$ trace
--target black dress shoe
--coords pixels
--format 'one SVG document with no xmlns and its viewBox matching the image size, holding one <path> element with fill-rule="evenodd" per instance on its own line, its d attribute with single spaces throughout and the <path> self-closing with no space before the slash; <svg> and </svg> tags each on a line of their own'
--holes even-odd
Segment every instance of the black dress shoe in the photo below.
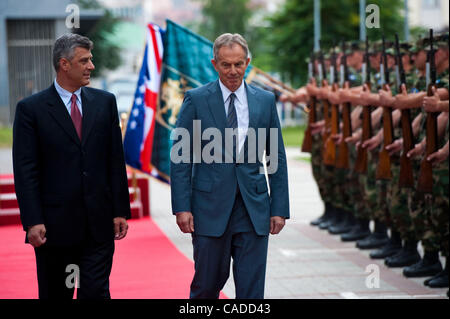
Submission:
<svg viewBox="0 0 450 319">
<path fill-rule="evenodd" d="M 319 226 L 319 224 L 327 220 L 331 217 L 332 213 L 331 210 L 331 206 L 330 204 L 326 202 L 325 205 L 325 210 L 323 214 L 318 218 L 310 222 L 310 225 L 315 226 Z"/>
<path fill-rule="evenodd" d="M 397 267 L 405 267 L 410 266 L 416 263 L 421 260 L 421 258 L 418 252 L 405 249 L 402 249 L 399 253 L 385 259 L 385 265 L 392 268 Z"/>
<path fill-rule="evenodd" d="M 325 220 L 325 214 L 323 214 L 323 215 L 316 219 L 310 222 L 310 225 L 315 226 L 317 226 Z"/>
<path fill-rule="evenodd" d="M 433 276 L 441 272 L 442 270 L 442 266 L 439 260 L 432 262 L 428 261 L 426 258 L 422 258 L 420 261 L 414 264 L 403 269 L 403 275 L 410 278 L 417 277 L 424 277 Z"/>
<path fill-rule="evenodd" d="M 381 248 L 371 252 L 369 255 L 371 259 L 383 259 L 394 255 L 400 251 L 402 247 L 400 243 L 394 243 L 390 241 L 385 245 L 381 247 Z"/>
<path fill-rule="evenodd" d="M 342 216 L 341 216 L 337 213 L 328 220 L 324 222 L 320 223 L 318 227 L 323 230 L 327 229 L 338 224 L 342 221 Z"/>
<path fill-rule="evenodd" d="M 433 288 L 444 288 L 449 287 L 449 281 L 448 272 L 444 272 L 444 274 L 443 275 L 430 280 L 428 284 L 428 287 Z"/>
<path fill-rule="evenodd" d="M 379 248 L 385 245 L 389 242 L 389 238 L 386 233 L 381 233 L 375 232 L 366 238 L 357 241 L 356 243 L 356 247 L 360 249 L 368 249 Z"/>
<path fill-rule="evenodd" d="M 356 225 L 356 221 L 352 213 L 345 211 L 342 213 L 346 215 L 345 216 L 342 222 L 336 225 L 330 226 L 327 231 L 331 234 L 341 234 L 345 233 L 350 232 L 355 225 Z"/>
<path fill-rule="evenodd" d="M 345 242 L 355 241 L 361 239 L 368 237 L 371 233 L 370 231 L 369 224 L 370 221 L 365 219 L 358 219 L 360 220 L 356 220 L 356 223 L 349 232 L 345 233 L 341 236 L 341 240 Z"/>
<path fill-rule="evenodd" d="M 318 225 L 319 229 L 327 229 L 332 225 L 336 224 L 336 223 L 340 222 L 341 218 L 341 217 L 337 209 L 331 205 L 330 204 L 327 210 L 328 213 L 328 217 L 327 217 Z"/>
<path fill-rule="evenodd" d="M 347 223 L 343 223 L 335 226 L 330 226 L 327 231 L 331 234 L 342 234 L 350 232 L 352 229 L 352 225 L 351 225 Z"/>
<path fill-rule="evenodd" d="M 430 281 L 442 276 L 446 276 L 445 275 L 446 270 L 442 270 L 442 271 L 438 273 L 432 277 L 429 278 L 425 280 L 423 284 L 426 286 L 428 286 Z"/>
<path fill-rule="evenodd" d="M 318 225 L 319 229 L 325 230 L 323 229 L 327 229 L 331 226 L 329 225 L 332 225 L 330 220 L 327 220 L 322 222 Z"/>
<path fill-rule="evenodd" d="M 341 235 L 341 240 L 344 242 L 348 242 L 355 241 L 366 238 L 366 237 L 370 236 L 371 233 L 369 229 L 353 228 L 352 229 L 350 232 L 345 233 Z"/>
</svg>

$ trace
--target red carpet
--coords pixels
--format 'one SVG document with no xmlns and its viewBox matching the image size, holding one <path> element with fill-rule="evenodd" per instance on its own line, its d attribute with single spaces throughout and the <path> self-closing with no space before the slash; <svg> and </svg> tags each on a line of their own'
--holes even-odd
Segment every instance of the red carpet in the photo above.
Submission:
<svg viewBox="0 0 450 319">
<path fill-rule="evenodd" d="M 180 252 L 151 219 L 144 218 L 137 220 L 129 220 L 129 229 L 127 237 L 120 241 L 116 241 L 116 247 L 112 271 L 110 279 L 111 289 L 111 295 L 113 299 L 184 299 L 189 297 L 189 288 L 194 272 L 193 262 Z M 0 299 L 21 299 L 38 298 L 35 260 L 32 246 L 24 244 L 24 233 L 21 226 L 1 226 L 0 231 L 0 236 L 2 240 L 0 247 Z M 227 298 L 222 293 L 220 298 Z M 186 240 L 190 240 L 190 236 L 186 236 Z"/>
</svg>

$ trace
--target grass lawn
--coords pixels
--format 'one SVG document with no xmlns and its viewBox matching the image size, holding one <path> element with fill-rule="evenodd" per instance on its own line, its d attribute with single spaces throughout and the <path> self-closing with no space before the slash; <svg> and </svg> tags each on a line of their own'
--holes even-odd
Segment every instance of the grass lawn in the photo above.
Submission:
<svg viewBox="0 0 450 319">
<path fill-rule="evenodd" d="M 0 147 L 12 147 L 12 128 L 4 127 L 0 127 Z"/>
<path fill-rule="evenodd" d="M 303 141 L 304 135 L 305 129 L 306 131 L 306 126 L 293 126 L 291 127 L 286 127 L 282 128 L 283 141 L 284 141 L 285 146 L 300 147 L 301 147 Z"/>
</svg>

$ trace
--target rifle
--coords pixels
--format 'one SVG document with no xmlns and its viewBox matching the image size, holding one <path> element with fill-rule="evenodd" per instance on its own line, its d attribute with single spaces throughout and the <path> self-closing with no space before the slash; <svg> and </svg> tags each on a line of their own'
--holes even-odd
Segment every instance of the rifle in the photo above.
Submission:
<svg viewBox="0 0 450 319">
<path fill-rule="evenodd" d="M 312 96 L 309 102 L 309 106 L 308 107 L 310 111 L 309 113 L 307 130 L 306 129 L 302 146 L 301 151 L 311 153 L 312 149 L 312 133 L 311 124 L 316 122 L 317 116 L 316 112 L 316 108 L 317 98 L 314 96 Z M 310 61 L 308 65 L 308 72 L 310 82 L 315 75 L 315 57 L 312 51 Z"/>
<path fill-rule="evenodd" d="M 371 111 L 372 107 L 370 106 L 363 106 L 363 113 L 362 134 L 361 143 L 357 150 L 357 157 L 355 162 L 354 171 L 358 173 L 365 174 L 367 173 L 368 165 L 368 153 L 367 148 L 363 148 L 362 145 L 364 142 L 372 137 Z M 362 66 L 362 81 L 367 85 L 369 92 L 371 88 L 370 77 L 370 59 L 368 38 L 366 35 L 366 45 L 363 65 Z"/>
<path fill-rule="evenodd" d="M 323 114 L 325 122 L 325 132 L 322 137 L 323 139 L 323 145 L 325 145 L 328 138 L 329 133 L 328 135 L 327 129 L 329 126 L 330 122 L 330 118 L 329 111 L 330 107 L 328 99 L 322 99 L 323 107 Z M 325 84 L 326 80 L 326 71 L 322 52 L 320 52 L 319 55 L 319 75 L 321 82 L 321 84 L 322 88 Z M 322 152 L 322 158 L 323 156 L 324 152 L 323 154 Z"/>
<path fill-rule="evenodd" d="M 323 162 L 327 165 L 334 166 L 336 161 L 336 145 L 334 141 L 331 136 L 339 133 L 339 120 L 338 105 L 332 103 L 331 108 L 331 118 L 329 118 L 329 126 L 326 127 L 331 127 L 331 134 L 329 134 L 324 147 L 324 153 Z M 334 47 L 333 48 L 331 59 L 330 72 L 330 83 L 332 86 L 332 91 L 334 92 L 338 91 L 337 76 L 336 55 Z"/>
<path fill-rule="evenodd" d="M 400 166 L 399 187 L 414 187 L 414 181 L 412 164 L 411 160 L 407 157 L 407 153 L 412 149 L 413 149 L 415 144 L 412 130 L 410 109 L 405 109 L 401 111 L 401 124 L 403 139 L 403 150 L 400 161 Z M 397 90 L 398 94 L 401 94 L 401 85 L 404 84 L 406 85 L 406 80 L 399 43 L 398 34 L 395 34 L 396 62 L 397 86 Z"/>
<path fill-rule="evenodd" d="M 336 167 L 339 168 L 349 169 L 349 145 L 345 142 L 345 138 L 352 136 L 351 111 L 350 113 L 351 104 L 348 102 L 344 102 L 342 105 L 342 115 L 343 127 L 342 129 L 343 137 L 342 141 L 339 146 L 338 158 L 336 163 Z M 349 79 L 348 72 L 346 51 L 345 42 L 342 42 L 342 48 L 343 54 L 341 58 L 340 73 L 341 87 L 344 87 L 345 84 L 348 84 Z"/>
<path fill-rule="evenodd" d="M 391 164 L 389 152 L 385 148 L 386 146 L 391 144 L 394 140 L 393 131 L 392 108 L 388 107 L 383 107 L 383 136 L 384 134 L 383 146 L 379 154 L 379 159 L 376 174 L 376 179 L 381 179 L 390 180 L 392 177 L 391 168 Z M 382 89 L 387 90 L 389 89 L 389 72 L 388 68 L 387 55 L 385 51 L 385 38 L 383 34 L 382 41 L 382 54 L 380 60 L 380 70 Z"/>
<path fill-rule="evenodd" d="M 438 147 L 437 142 L 438 142 L 437 125 L 437 118 L 439 114 L 436 112 L 427 112 L 426 125 L 426 155 L 423 157 L 420 168 L 418 184 L 418 190 L 423 193 L 432 193 L 433 184 L 432 163 L 427 161 L 427 157 L 431 154 L 437 151 Z M 430 82 L 427 89 L 427 96 L 434 96 L 432 89 L 435 85 L 436 81 L 436 69 L 433 45 L 433 29 L 430 29 L 430 45 L 429 58 Z"/>
</svg>

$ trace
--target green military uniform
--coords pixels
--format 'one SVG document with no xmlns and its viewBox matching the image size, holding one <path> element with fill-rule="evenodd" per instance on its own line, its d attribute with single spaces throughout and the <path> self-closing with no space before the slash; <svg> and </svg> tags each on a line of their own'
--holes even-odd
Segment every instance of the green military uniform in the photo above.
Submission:
<svg viewBox="0 0 450 319">
<path fill-rule="evenodd" d="M 345 170 L 336 168 L 332 165 L 328 165 L 324 164 L 322 159 L 321 171 L 324 181 L 324 185 L 326 196 L 326 201 L 330 203 L 335 208 L 339 210 L 348 210 L 350 200 L 349 199 L 348 193 L 342 190 L 342 186 L 346 180 L 346 174 Z M 331 110 L 333 104 L 329 103 L 328 112 L 329 112 L 328 116 L 331 117 Z M 325 144 L 323 140 L 322 145 L 322 155 L 324 154 Z M 335 82 L 337 82 L 339 78 L 334 78 Z M 337 157 L 338 148 L 336 148 L 336 155 Z M 336 52 L 340 50 L 335 50 Z M 323 107 L 323 112 L 325 111 Z"/>
<path fill-rule="evenodd" d="M 341 189 L 348 191 L 349 201 L 350 199 L 350 205 L 349 209 L 353 212 L 355 218 L 360 219 L 369 219 L 370 211 L 369 205 L 365 199 L 364 184 L 362 183 L 362 179 L 359 174 L 352 169 L 356 161 L 357 155 L 357 151 L 355 145 L 349 145 L 349 156 L 350 170 L 347 171 L 346 178 L 346 183 Z M 349 81 L 350 87 L 361 86 L 362 80 L 361 72 L 359 72 L 353 68 L 349 67 L 348 69 L 349 75 Z"/>
<path fill-rule="evenodd" d="M 440 250 L 444 256 L 448 257 L 448 232 L 449 222 L 448 211 L 449 207 L 448 196 L 448 178 L 449 174 L 448 167 L 448 161 L 444 161 L 433 168 L 433 197 L 425 197 L 424 194 L 417 191 L 411 197 L 411 210 L 410 214 L 415 230 L 416 235 L 422 242 L 425 251 L 435 251 Z M 449 74 L 447 70 L 438 75 L 436 83 L 437 88 L 444 87 L 448 88 L 448 82 Z M 427 115 L 423 108 L 421 109 L 422 115 L 421 127 L 419 135 L 419 141 L 426 137 L 426 119 Z M 443 146 L 448 140 L 448 126 L 447 126 L 445 139 L 440 139 L 439 148 Z M 414 162 L 417 174 L 420 169 L 420 159 Z"/>
<path fill-rule="evenodd" d="M 392 228 L 399 232 L 402 239 L 406 241 L 417 241 L 420 239 L 417 235 L 410 212 L 410 208 L 414 199 L 414 195 L 415 191 L 411 188 L 403 188 L 399 187 L 400 167 L 399 157 L 396 157 L 392 162 L 392 170 L 393 178 L 390 184 L 389 201 L 390 210 L 392 222 Z M 407 88 L 412 92 L 417 92 L 425 89 L 425 77 L 421 76 L 418 70 L 414 69 L 406 76 Z M 420 113 L 420 109 L 411 109 L 411 118 L 415 118 L 418 113 Z M 400 123 L 396 130 L 396 136 L 399 137 L 402 135 L 401 129 L 401 125 Z M 414 172 L 418 172 L 417 167 L 420 163 L 413 159 L 413 166 Z"/>
<path fill-rule="evenodd" d="M 326 203 L 328 203 L 330 199 L 327 193 L 326 181 L 323 177 L 322 172 L 322 150 L 323 146 L 322 137 L 318 134 L 312 136 L 311 160 L 313 176 L 317 184 L 321 198 Z M 316 113 L 318 119 L 323 118 L 322 112 L 323 108 L 321 106 L 321 102 L 318 102 L 316 106 Z"/>
<path fill-rule="evenodd" d="M 327 181 L 324 175 L 323 171 L 322 158 L 323 140 L 320 134 L 312 135 L 311 159 L 312 173 L 318 187 L 319 191 L 322 200 L 326 205 L 332 201 L 332 195 L 330 194 L 329 187 L 327 187 Z M 317 100 L 316 107 L 316 120 L 320 120 L 323 119 L 323 104 L 321 100 Z M 319 75 L 316 73 L 315 78 L 317 84 L 321 86 Z"/>
<path fill-rule="evenodd" d="M 365 197 L 368 207 L 370 208 L 368 212 L 368 219 L 378 220 L 382 221 L 386 215 L 386 206 L 385 201 L 381 200 L 382 195 L 386 199 L 386 182 L 376 180 L 376 170 L 378 163 L 378 155 L 381 148 L 377 147 L 371 151 L 368 151 L 368 167 L 367 174 L 360 176 L 361 183 L 364 185 L 365 193 Z M 373 69 L 372 72 L 373 76 L 371 77 L 372 91 L 377 91 L 380 87 L 380 73 L 374 73 Z M 381 127 L 381 121 L 372 126 L 372 132 L 375 134 Z"/>
<path fill-rule="evenodd" d="M 449 209 L 449 168 L 448 161 L 444 161 L 433 168 L 433 191 L 430 205 L 426 205 L 425 209 L 428 219 L 426 224 L 427 228 L 423 238 L 423 243 L 424 247 L 428 247 L 435 250 L 441 250 L 441 253 L 448 258 Z M 439 74 L 435 85 L 439 88 L 445 88 L 449 89 L 449 72 L 447 68 L 443 73 Z M 439 139 L 439 148 L 443 147 L 448 140 L 448 124 L 447 122 L 446 133 L 446 137 Z"/>
</svg>

